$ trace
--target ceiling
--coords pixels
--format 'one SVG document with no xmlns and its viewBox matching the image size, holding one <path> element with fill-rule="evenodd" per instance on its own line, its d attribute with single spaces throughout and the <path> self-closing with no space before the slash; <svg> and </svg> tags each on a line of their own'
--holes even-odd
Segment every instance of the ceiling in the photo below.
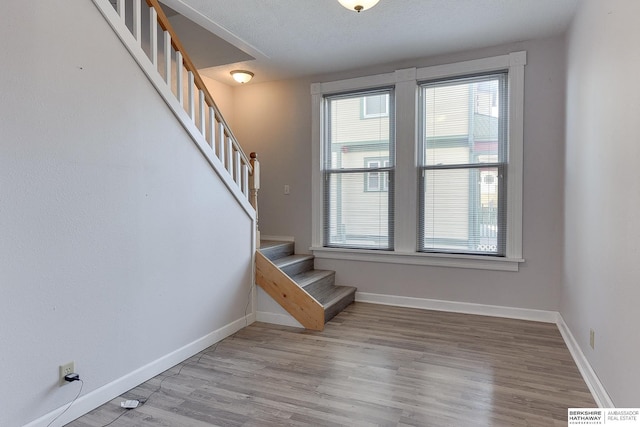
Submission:
<svg viewBox="0 0 640 427">
<path fill-rule="evenodd" d="M 227 84 L 235 84 L 228 73 L 239 68 L 253 71 L 256 76 L 252 82 L 279 80 L 323 73 L 343 71 L 405 60 L 461 51 L 562 34 L 569 25 L 580 0 L 381 0 L 374 8 L 358 13 L 345 9 L 335 0 L 162 0 L 178 13 L 170 17 L 177 32 L 202 74 Z"/>
</svg>

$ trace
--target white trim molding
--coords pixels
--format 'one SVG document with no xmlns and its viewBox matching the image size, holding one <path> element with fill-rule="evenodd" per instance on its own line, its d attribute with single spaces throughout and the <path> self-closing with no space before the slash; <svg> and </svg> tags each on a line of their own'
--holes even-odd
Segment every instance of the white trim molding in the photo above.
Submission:
<svg viewBox="0 0 640 427">
<path fill-rule="evenodd" d="M 471 303 L 421 298 L 369 293 L 356 292 L 355 299 L 358 302 L 362 302 L 385 305 L 441 311 L 488 316 L 552 323 L 556 323 L 558 313 L 554 311 L 541 310 Z"/>
<path fill-rule="evenodd" d="M 557 319 L 557 326 L 570 352 L 596 403 L 601 408 L 614 408 L 615 406 L 612 400 L 581 349 L 571 331 L 561 315 L 558 312 Z"/>
<path fill-rule="evenodd" d="M 255 313 L 250 313 L 194 341 L 111 382 L 89 393 L 78 398 L 71 406 L 67 403 L 61 407 L 29 423 L 24 427 L 45 427 L 57 416 L 62 414 L 57 421 L 60 425 L 65 425 L 94 409 L 167 370 L 240 330 L 255 321 L 256 317 Z"/>
<path fill-rule="evenodd" d="M 318 259 L 330 259 L 360 261 L 368 262 L 413 265 L 448 267 L 517 272 L 519 264 L 525 261 L 520 258 L 516 259 L 512 258 L 484 256 L 478 255 L 449 254 L 393 251 L 382 251 L 359 249 L 331 248 L 321 247 L 311 247 L 310 249 Z"/>
<path fill-rule="evenodd" d="M 295 240 L 293 236 L 267 235 L 262 234 L 261 236 L 261 240 L 267 241 L 293 242 L 295 241 Z"/>
</svg>

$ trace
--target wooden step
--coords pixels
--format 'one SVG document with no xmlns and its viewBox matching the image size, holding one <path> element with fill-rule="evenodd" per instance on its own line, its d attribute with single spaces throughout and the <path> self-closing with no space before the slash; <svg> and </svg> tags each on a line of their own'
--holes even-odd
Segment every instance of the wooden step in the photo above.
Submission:
<svg viewBox="0 0 640 427">
<path fill-rule="evenodd" d="M 257 272 L 256 282 L 291 314 L 307 328 L 318 330 L 322 330 L 322 326 L 355 300 L 356 287 L 335 285 L 335 272 L 327 270 L 314 270 L 314 255 L 294 254 L 294 242 L 262 241 L 260 251 L 263 256 L 262 261 L 257 260 Z"/>
<path fill-rule="evenodd" d="M 317 270 L 313 269 L 293 276 L 292 279 L 323 306 L 324 314 L 324 322 L 327 322 L 340 312 L 348 305 L 353 302 L 356 289 L 355 287 L 339 286 L 335 286 L 335 272 L 327 270 Z"/>
<path fill-rule="evenodd" d="M 313 270 L 314 266 L 314 256 L 310 255 L 294 254 L 279 258 L 273 261 L 275 265 L 279 268 L 286 274 L 291 277 L 298 274 L 308 271 Z"/>
<path fill-rule="evenodd" d="M 294 254 L 294 242 L 272 241 L 260 241 L 260 250 L 264 255 L 264 256 L 273 261 L 277 259 L 285 257 Z"/>
<path fill-rule="evenodd" d="M 291 278 L 323 306 L 325 317 L 325 323 L 341 311 L 354 300 L 356 287 L 340 286 L 335 286 L 335 272 L 327 270 L 314 270 L 316 269 L 298 274 Z"/>
<path fill-rule="evenodd" d="M 330 286 L 334 285 L 335 279 L 335 271 L 325 270 L 318 270 L 314 269 L 294 275 L 292 278 L 298 285 L 304 288 L 307 292 L 312 293 L 315 288 L 320 288 L 324 286 Z"/>
<path fill-rule="evenodd" d="M 335 286 L 335 285 L 325 290 L 322 294 L 316 295 L 311 294 L 317 301 L 321 303 L 324 309 L 325 319 L 324 318 L 325 323 L 330 320 L 343 310 L 343 309 L 354 301 L 355 297 L 356 288 L 351 286 Z"/>
</svg>

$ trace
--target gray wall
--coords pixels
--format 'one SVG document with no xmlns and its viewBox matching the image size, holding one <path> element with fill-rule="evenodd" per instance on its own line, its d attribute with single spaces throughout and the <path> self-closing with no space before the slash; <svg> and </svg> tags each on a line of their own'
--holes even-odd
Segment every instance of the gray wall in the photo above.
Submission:
<svg viewBox="0 0 640 427">
<path fill-rule="evenodd" d="M 72 0 L 61 2 L 39 1 L 3 3 L 0 25 L 2 68 L 0 74 L 0 346 L 0 366 L 4 367 L 0 387 L 0 425 L 7 427 L 21 426 L 70 402 L 79 388 L 77 383 L 58 388 L 58 365 L 74 360 L 84 383 L 83 396 L 72 408 L 87 402 L 86 396 L 244 316 L 251 279 L 251 220 L 219 179 L 90 0 Z"/>
<path fill-rule="evenodd" d="M 295 236 L 297 252 L 308 252 L 311 242 L 311 109 L 310 86 L 311 82 L 321 82 L 392 71 L 398 69 L 448 63 L 524 50 L 528 51 L 528 64 L 526 68 L 524 150 L 524 219 L 523 250 L 526 261 L 518 273 L 328 260 L 317 261 L 318 267 L 336 270 L 338 283 L 353 285 L 363 292 L 549 310 L 558 310 L 559 286 L 562 275 L 564 126 L 565 62 L 565 40 L 560 37 L 526 42 L 433 58 L 426 58 L 346 73 L 316 76 L 310 78 L 243 86 L 235 89 L 234 118 L 238 125 L 234 130 L 242 143 L 249 151 L 257 151 L 262 161 L 262 186 L 259 199 L 261 230 L 263 234 Z M 283 184 L 291 185 L 291 195 L 283 195 Z"/>
<path fill-rule="evenodd" d="M 640 29 L 638 22 L 640 2 L 633 0 L 583 2 L 568 36 L 567 93 L 565 223 L 565 268 L 560 311 L 593 368 L 617 407 L 640 407 L 640 331 L 640 266 L 639 259 L 640 223 L 640 181 L 638 174 L 640 159 L 640 141 L 636 127 L 640 113 L 640 90 L 636 81 L 640 75 Z M 595 350 L 589 346 L 589 331 L 592 327 L 595 332 Z"/>
</svg>

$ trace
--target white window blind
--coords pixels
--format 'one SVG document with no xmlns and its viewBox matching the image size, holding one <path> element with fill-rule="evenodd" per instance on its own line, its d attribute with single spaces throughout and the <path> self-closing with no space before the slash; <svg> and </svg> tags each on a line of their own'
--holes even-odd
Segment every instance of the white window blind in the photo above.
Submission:
<svg viewBox="0 0 640 427">
<path fill-rule="evenodd" d="M 372 91 L 325 96 L 325 128 L 323 168 L 324 246 L 389 250 L 393 250 L 393 188 L 394 166 L 393 109 L 393 89 L 384 89 Z"/>
<path fill-rule="evenodd" d="M 425 82 L 420 85 L 420 103 L 419 210 L 419 251 L 476 254 L 505 256 L 506 228 L 506 176 L 508 167 L 507 72 L 486 75 Z"/>
</svg>

